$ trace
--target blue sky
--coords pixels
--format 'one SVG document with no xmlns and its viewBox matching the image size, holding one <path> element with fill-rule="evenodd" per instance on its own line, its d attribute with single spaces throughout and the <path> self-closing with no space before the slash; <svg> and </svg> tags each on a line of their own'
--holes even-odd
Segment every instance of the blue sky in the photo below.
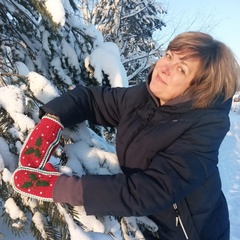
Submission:
<svg viewBox="0 0 240 240">
<path fill-rule="evenodd" d="M 159 0 L 167 8 L 168 14 L 163 18 L 167 25 L 167 27 L 160 32 L 161 36 L 168 36 L 172 35 L 171 38 L 175 36 L 178 33 L 183 32 L 189 30 L 201 30 L 210 34 L 216 39 L 222 41 L 231 48 L 236 55 L 240 63 L 240 0 L 217 0 L 199 0 L 201 1 L 193 0 Z"/>
</svg>

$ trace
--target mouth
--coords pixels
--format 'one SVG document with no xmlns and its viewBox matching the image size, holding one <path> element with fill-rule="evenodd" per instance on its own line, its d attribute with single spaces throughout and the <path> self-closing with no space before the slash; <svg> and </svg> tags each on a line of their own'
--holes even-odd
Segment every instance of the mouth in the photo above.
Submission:
<svg viewBox="0 0 240 240">
<path fill-rule="evenodd" d="M 157 82 L 167 85 L 167 83 L 158 75 L 156 75 L 156 78 Z"/>
</svg>

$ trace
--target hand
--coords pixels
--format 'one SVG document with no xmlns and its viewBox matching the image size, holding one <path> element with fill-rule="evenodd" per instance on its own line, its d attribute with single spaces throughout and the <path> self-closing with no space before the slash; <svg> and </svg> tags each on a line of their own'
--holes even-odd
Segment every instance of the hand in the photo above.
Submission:
<svg viewBox="0 0 240 240">
<path fill-rule="evenodd" d="M 26 140 L 20 153 L 19 166 L 22 167 L 26 167 L 43 169 L 46 163 L 49 159 L 52 153 L 58 146 L 63 127 L 60 122 L 53 118 L 45 115 L 29 135 Z"/>
<path fill-rule="evenodd" d="M 44 170 L 26 167 L 18 167 L 14 173 L 13 172 L 12 181 L 12 185 L 15 191 L 25 196 L 33 198 L 40 200 L 51 202 L 53 201 L 53 195 L 52 197 L 53 188 L 57 180 L 61 174 L 61 173 L 57 172 L 55 168 L 49 163 L 46 163 L 45 167 L 46 171 Z"/>
<path fill-rule="evenodd" d="M 73 206 L 83 206 L 83 189 L 82 185 L 81 178 L 74 176 L 70 176 L 57 172 L 55 168 L 49 163 L 45 163 L 45 170 L 38 169 L 26 167 L 18 167 L 13 174 L 12 181 L 12 185 L 15 191 L 22 195 L 40 200 L 51 202 L 66 203 L 70 204 Z"/>
</svg>

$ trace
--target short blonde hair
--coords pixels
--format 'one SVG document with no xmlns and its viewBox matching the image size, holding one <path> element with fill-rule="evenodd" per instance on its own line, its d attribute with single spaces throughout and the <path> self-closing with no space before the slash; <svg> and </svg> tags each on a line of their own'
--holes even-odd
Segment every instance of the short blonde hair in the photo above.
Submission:
<svg viewBox="0 0 240 240">
<path fill-rule="evenodd" d="M 192 82 L 188 92 L 193 100 L 193 108 L 204 108 L 209 107 L 216 98 L 223 94 L 224 96 L 224 101 L 232 97 L 235 93 L 239 85 L 238 85 L 240 74 L 240 67 L 231 49 L 221 42 L 213 39 L 210 35 L 200 32 L 188 32 L 177 35 L 169 44 L 167 50 L 177 52 L 186 53 L 184 59 L 196 59 L 200 60 L 200 68 Z"/>
</svg>

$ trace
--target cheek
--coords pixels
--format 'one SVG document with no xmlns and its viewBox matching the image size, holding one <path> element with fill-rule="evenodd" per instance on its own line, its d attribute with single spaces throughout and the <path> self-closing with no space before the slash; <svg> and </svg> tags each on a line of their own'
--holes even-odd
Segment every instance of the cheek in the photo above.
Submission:
<svg viewBox="0 0 240 240">
<path fill-rule="evenodd" d="M 154 92 L 154 81 L 151 81 L 149 85 L 149 88 L 151 92 Z"/>
<path fill-rule="evenodd" d="M 182 91 L 183 92 L 189 88 L 190 86 L 190 82 L 192 81 L 186 81 L 185 79 L 185 81 L 180 84 L 182 85 L 179 85 L 179 89 L 180 87 Z"/>
<path fill-rule="evenodd" d="M 157 63 L 155 67 L 155 68 L 159 70 L 159 68 L 163 66 L 164 64 L 164 62 L 161 58 Z"/>
<path fill-rule="evenodd" d="M 190 82 L 185 79 L 185 77 L 177 77 L 179 78 L 174 78 L 174 80 L 172 79 L 171 89 L 174 93 L 175 94 L 181 94 L 187 89 L 190 87 Z"/>
<path fill-rule="evenodd" d="M 158 68 L 157 64 L 156 64 L 152 72 L 152 76 L 153 78 L 156 74 L 158 70 Z"/>
<path fill-rule="evenodd" d="M 164 61 L 161 57 L 160 61 L 159 59 L 155 65 L 154 70 L 156 70 L 161 67 L 164 63 Z"/>
</svg>

